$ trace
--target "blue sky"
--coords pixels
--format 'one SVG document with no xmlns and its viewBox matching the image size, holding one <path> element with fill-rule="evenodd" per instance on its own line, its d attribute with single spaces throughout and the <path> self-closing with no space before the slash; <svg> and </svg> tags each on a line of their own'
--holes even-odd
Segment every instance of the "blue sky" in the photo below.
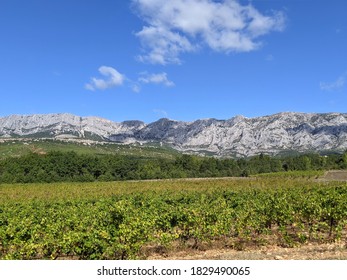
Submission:
<svg viewBox="0 0 347 280">
<path fill-rule="evenodd" d="M 173 1 L 159 0 L 62 0 L 58 1 L 36 0 L 0 0 L 0 115 L 68 112 L 82 116 L 98 116 L 117 121 L 138 119 L 149 123 L 165 116 L 170 119 L 190 121 L 202 118 L 228 119 L 236 115 L 251 117 L 267 115 L 284 111 L 307 112 L 347 112 L 347 0 L 218 0 L 177 0 Z"/>
</svg>

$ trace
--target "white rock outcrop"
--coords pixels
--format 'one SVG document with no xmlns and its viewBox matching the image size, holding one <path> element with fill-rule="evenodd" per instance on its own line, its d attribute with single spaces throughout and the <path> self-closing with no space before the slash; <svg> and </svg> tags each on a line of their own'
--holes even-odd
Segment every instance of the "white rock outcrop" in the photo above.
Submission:
<svg viewBox="0 0 347 280">
<path fill-rule="evenodd" d="M 0 118 L 0 136 L 41 137 L 59 137 L 59 135 L 72 135 L 76 137 L 98 139 L 125 143 L 142 142 L 159 142 L 168 144 L 181 151 L 204 152 L 212 153 L 218 156 L 250 156 L 261 153 L 276 154 L 287 151 L 296 151 L 301 152 L 330 150 L 335 151 L 343 151 L 347 149 L 347 114 L 341 113 L 295 113 L 289 112 L 267 116 L 252 118 L 237 116 L 228 120 L 205 119 L 192 122 L 185 122 L 162 119 L 152 123 L 146 124 L 140 121 L 125 121 L 120 123 L 96 117 L 80 117 L 69 114 L 21 115 L 13 115 Z"/>
</svg>

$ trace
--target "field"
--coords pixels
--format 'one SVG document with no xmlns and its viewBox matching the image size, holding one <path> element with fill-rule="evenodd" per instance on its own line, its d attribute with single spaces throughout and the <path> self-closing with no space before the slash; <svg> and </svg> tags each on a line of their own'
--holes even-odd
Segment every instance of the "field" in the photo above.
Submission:
<svg viewBox="0 0 347 280">
<path fill-rule="evenodd" d="M 315 178 L 321 174 L 301 174 L 290 173 L 288 177 L 283 174 L 239 179 L 233 178 L 194 180 L 183 179 L 171 180 L 80 183 L 22 184 L 0 185 L 0 259 L 126 259 L 181 258 L 189 252 L 196 256 L 210 250 L 228 251 L 227 258 L 233 258 L 230 252 L 236 252 L 240 258 L 250 259 L 248 252 L 254 252 L 252 256 L 256 258 L 257 254 L 267 248 L 289 248 L 300 249 L 313 244 L 319 246 L 339 246 L 340 250 L 346 252 L 347 224 L 347 183 L 343 181 L 320 181 Z"/>
</svg>

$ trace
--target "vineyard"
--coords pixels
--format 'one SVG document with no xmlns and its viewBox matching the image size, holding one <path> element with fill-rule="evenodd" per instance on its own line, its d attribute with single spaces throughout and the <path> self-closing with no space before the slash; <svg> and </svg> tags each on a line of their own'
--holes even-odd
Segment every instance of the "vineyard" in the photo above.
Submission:
<svg viewBox="0 0 347 280">
<path fill-rule="evenodd" d="M 298 176 L 264 176 L 246 179 L 182 180 L 70 183 L 32 184 L 0 184 L 0 259 L 145 259 L 153 253 L 160 253 L 187 248 L 199 250 L 209 247 L 216 243 L 221 244 L 226 248 L 245 250 L 250 246 L 265 246 L 270 244 L 285 247 L 296 247 L 310 242 L 327 243 L 347 239 L 347 182 L 319 182 L 308 178 L 302 174 Z"/>
</svg>

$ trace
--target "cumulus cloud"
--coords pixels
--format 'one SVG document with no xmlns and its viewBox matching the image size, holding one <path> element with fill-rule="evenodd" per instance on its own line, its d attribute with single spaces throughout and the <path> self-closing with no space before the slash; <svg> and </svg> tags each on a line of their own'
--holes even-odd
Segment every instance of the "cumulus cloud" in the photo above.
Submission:
<svg viewBox="0 0 347 280">
<path fill-rule="evenodd" d="M 152 74 L 145 72 L 140 74 L 142 75 L 139 79 L 138 78 L 139 82 L 147 84 L 151 83 L 156 84 L 162 84 L 168 87 L 174 86 L 174 83 L 167 78 L 167 73 L 163 72 L 163 73 Z"/>
<path fill-rule="evenodd" d="M 93 91 L 98 90 L 105 90 L 114 87 L 123 85 L 125 83 L 129 87 L 130 87 L 133 92 L 139 93 L 141 90 L 143 85 L 148 84 L 155 84 L 159 85 L 159 84 L 163 85 L 167 87 L 171 87 L 175 85 L 173 81 L 169 80 L 166 72 L 158 73 L 151 73 L 145 72 L 139 73 L 137 80 L 133 80 L 128 78 L 124 75 L 120 73 L 115 69 L 111 67 L 107 66 L 101 66 L 98 70 L 101 75 L 106 78 L 100 78 L 92 77 L 89 83 L 85 84 L 85 89 Z"/>
<path fill-rule="evenodd" d="M 156 64 L 181 63 L 180 56 L 183 53 L 192 52 L 206 46 L 216 51 L 225 53 L 236 52 L 245 52 L 254 50 L 260 47 L 261 43 L 257 39 L 261 36 L 265 35 L 273 31 L 280 31 L 284 29 L 285 25 L 285 15 L 281 12 L 274 12 L 270 15 L 264 15 L 257 10 L 251 5 L 241 5 L 237 0 L 221 0 L 217 1 L 209 0 L 177 0 L 173 1 L 161 0 L 132 0 L 133 5 L 139 16 L 146 24 L 136 35 L 140 40 L 144 49 L 144 53 L 137 58 L 141 61 Z"/>
<path fill-rule="evenodd" d="M 125 79 L 125 76 L 120 73 L 115 69 L 111 67 L 105 66 L 101 66 L 98 70 L 101 75 L 105 77 L 106 78 L 99 78 L 93 77 L 89 80 L 91 81 L 85 85 L 85 89 L 93 91 L 98 90 L 103 90 L 114 87 L 119 86 L 123 84 Z"/>
<path fill-rule="evenodd" d="M 336 81 L 330 83 L 322 82 L 320 84 L 320 89 L 326 91 L 331 91 L 338 90 L 344 87 L 345 83 L 346 83 L 347 73 L 345 73 L 338 77 Z"/>
</svg>

